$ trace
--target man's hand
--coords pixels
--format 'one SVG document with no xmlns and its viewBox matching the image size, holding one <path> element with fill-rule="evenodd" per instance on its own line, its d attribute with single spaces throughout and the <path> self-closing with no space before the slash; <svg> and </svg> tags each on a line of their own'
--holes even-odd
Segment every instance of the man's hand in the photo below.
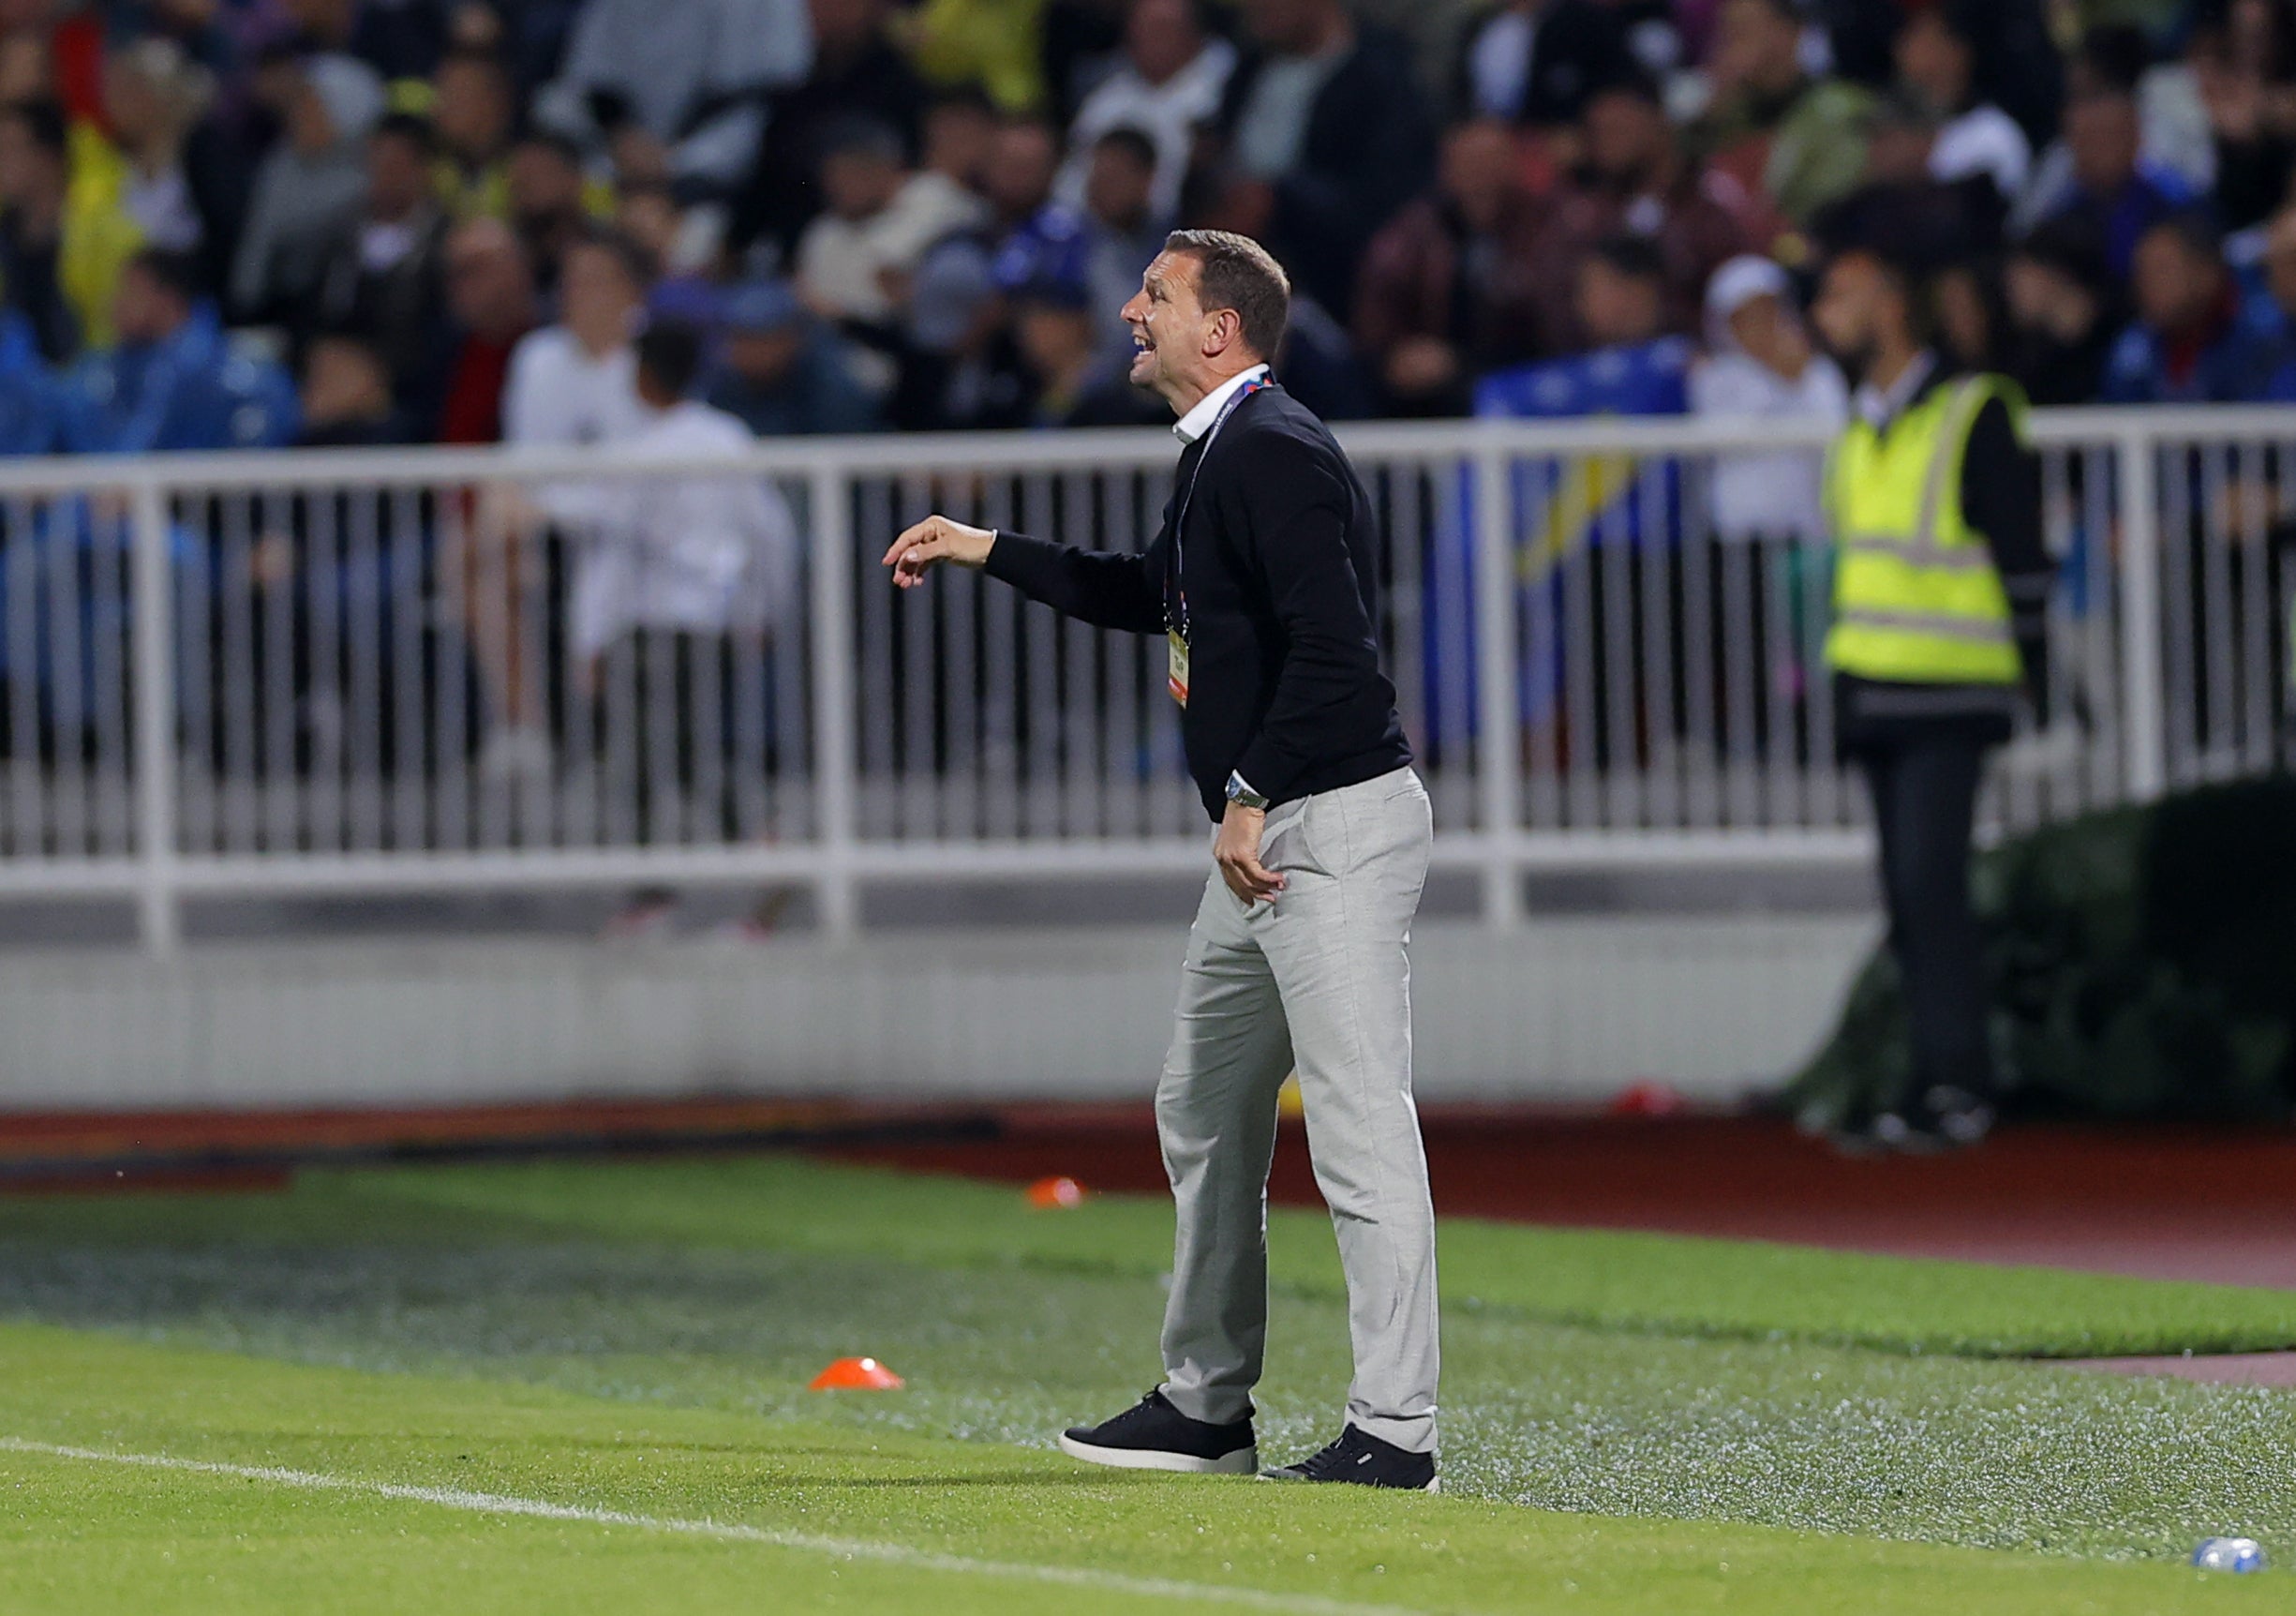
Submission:
<svg viewBox="0 0 2296 1616">
<path fill-rule="evenodd" d="M 1214 851 L 1215 860 L 1227 886 L 1247 905 L 1263 900 L 1271 902 L 1285 886 L 1285 877 L 1265 868 L 1259 859 L 1266 811 L 1230 801 L 1220 826 Z"/>
<path fill-rule="evenodd" d="M 903 590 L 922 584 L 927 571 L 943 561 L 971 569 L 983 566 L 994 543 L 994 531 L 967 526 L 935 514 L 904 531 L 885 554 L 882 563 L 893 570 L 893 581 Z"/>
</svg>

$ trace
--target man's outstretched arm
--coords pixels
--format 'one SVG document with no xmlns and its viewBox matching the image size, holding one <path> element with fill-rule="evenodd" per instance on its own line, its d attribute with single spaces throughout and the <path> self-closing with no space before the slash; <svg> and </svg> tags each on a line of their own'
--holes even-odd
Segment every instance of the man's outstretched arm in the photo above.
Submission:
<svg viewBox="0 0 2296 1616">
<path fill-rule="evenodd" d="M 970 527 L 936 514 L 904 531 L 883 557 L 899 588 L 918 586 L 932 566 L 944 562 L 985 571 L 1066 615 L 1099 626 L 1147 635 L 1165 628 L 1159 570 L 1162 538 L 1142 554 L 1086 551 L 1007 531 Z"/>
</svg>

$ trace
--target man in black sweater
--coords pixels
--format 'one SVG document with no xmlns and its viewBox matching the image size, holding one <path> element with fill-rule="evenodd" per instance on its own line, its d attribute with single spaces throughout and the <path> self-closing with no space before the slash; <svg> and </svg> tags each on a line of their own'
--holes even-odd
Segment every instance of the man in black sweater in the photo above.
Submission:
<svg viewBox="0 0 2296 1616">
<path fill-rule="evenodd" d="M 1170 238 L 1123 312 L 1137 343 L 1130 380 L 1166 398 L 1185 445 L 1161 531 L 1143 554 L 1093 553 L 933 516 L 904 531 L 884 557 L 898 585 L 916 588 L 936 562 L 977 567 L 1086 622 L 1165 636 L 1189 766 L 1217 829 L 1211 877 L 1192 930 L 1172 1042 L 1156 1092 L 1159 1136 L 1179 1214 L 1172 1285 L 1163 1333 L 1165 1382 L 1131 1411 L 1062 1437 L 1071 1456 L 1125 1468 L 1245 1474 L 1258 1467 L 1250 1396 L 1262 1366 L 1266 1307 L 1265 1196 L 1281 1082 L 1297 1067 L 1319 1183 L 1331 1208 L 1349 1287 L 1355 1377 L 1339 1439 L 1270 1478 L 1434 1489 L 1438 1343 L 1432 1211 L 1411 1085 L 1407 944 L 1433 840 L 1428 799 L 1412 768 L 1375 635 L 1378 532 L 1367 494 L 1327 429 L 1268 375 L 1289 313 L 1289 279 L 1257 242 L 1222 232 L 1178 232 Z"/>
</svg>

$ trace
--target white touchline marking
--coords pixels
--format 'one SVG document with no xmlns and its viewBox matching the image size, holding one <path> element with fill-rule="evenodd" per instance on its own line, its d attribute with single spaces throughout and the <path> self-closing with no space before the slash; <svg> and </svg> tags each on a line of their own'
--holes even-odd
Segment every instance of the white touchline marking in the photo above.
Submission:
<svg viewBox="0 0 2296 1616">
<path fill-rule="evenodd" d="M 644 1515 L 469 1489 L 382 1482 L 287 1468 L 193 1459 L 166 1455 L 116 1452 L 0 1435 L 0 1451 L 260 1481 L 298 1489 L 352 1493 L 469 1512 L 587 1523 L 754 1544 L 917 1569 L 995 1577 L 1092 1588 L 1148 1597 L 1214 1602 L 1315 1616 L 1418 1616 L 1407 1609 L 1057 1565 L 979 1559 L 882 1542 L 841 1538 L 712 1520 Z"/>
</svg>

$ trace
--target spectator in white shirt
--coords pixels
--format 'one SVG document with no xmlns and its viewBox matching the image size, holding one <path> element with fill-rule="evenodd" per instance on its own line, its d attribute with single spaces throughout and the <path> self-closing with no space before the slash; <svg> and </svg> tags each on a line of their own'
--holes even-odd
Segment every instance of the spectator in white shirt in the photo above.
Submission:
<svg viewBox="0 0 2296 1616">
<path fill-rule="evenodd" d="M 2031 144 L 2023 131 L 2001 107 L 1973 97 L 1975 52 L 1967 13 L 1942 3 L 1911 13 L 1898 30 L 1892 49 L 1901 83 L 1939 121 L 1927 163 L 1931 178 L 1949 184 L 1978 174 L 1991 179 L 2005 211 L 2023 191 L 2032 163 Z"/>
<path fill-rule="evenodd" d="M 649 264 L 644 249 L 617 233 L 594 231 L 578 238 L 563 254 L 560 321 L 521 338 L 510 358 L 502 402 L 503 441 L 512 446 L 568 448 L 627 441 L 646 423 L 636 392 L 634 338 L 641 320 Z M 475 582 L 465 602 L 465 621 L 494 719 L 481 757 L 482 777 L 492 785 L 540 787 L 551 773 L 550 696 L 558 669 L 546 669 L 539 689 L 529 675 L 547 661 L 537 646 L 548 593 L 544 523 L 575 527 L 593 512 L 604 493 L 594 483 L 560 480 L 524 488 L 500 489 L 482 507 L 472 538 L 485 549 L 463 570 Z"/>
<path fill-rule="evenodd" d="M 1728 622 L 1759 625 L 1742 637 L 1720 643 L 1716 682 L 1736 805 L 1748 801 L 1767 730 L 1769 748 L 1793 746 L 1791 711 L 1807 692 L 1824 624 L 1813 606 L 1813 559 L 1827 553 L 1821 502 L 1822 451 L 1717 454 L 1710 486 L 1715 595 Z M 1791 300 L 1788 277 L 1774 262 L 1752 255 L 1727 261 L 1710 278 L 1706 300 L 1707 354 L 1690 374 L 1688 393 L 1693 415 L 1739 421 L 1754 418 L 1838 426 L 1848 416 L 1848 389 L 1834 361 L 1817 352 Z"/>
<path fill-rule="evenodd" d="M 1099 139 L 1117 128 L 1136 128 L 1149 138 L 1156 155 L 1151 203 L 1159 220 L 1175 218 L 1198 129 L 1214 119 L 1237 56 L 1232 44 L 1206 35 L 1197 0 L 1133 0 L 1125 22 L 1122 66 L 1083 98 L 1066 136 L 1069 155 L 1055 193 L 1072 207 L 1085 207 L 1091 157 Z"/>
<path fill-rule="evenodd" d="M 662 320 L 636 339 L 636 382 L 643 423 L 619 450 L 623 461 L 675 463 L 680 470 L 661 477 L 623 479 L 601 496 L 588 520 L 573 609 L 572 639 L 586 673 L 604 778 L 604 829 L 610 840 L 652 845 L 723 842 L 742 834 L 744 789 L 764 782 L 738 778 L 764 755 L 737 741 L 737 726 L 763 727 L 764 644 L 798 624 L 800 559 L 797 525 L 786 503 L 768 480 L 738 467 L 756 441 L 738 418 L 689 397 L 701 368 L 705 343 L 696 327 Z M 637 893 L 607 930 L 616 936 L 647 935 L 666 927 L 675 894 L 658 890 Z M 693 472 L 693 461 L 735 463 L 722 475 Z"/>
<path fill-rule="evenodd" d="M 1768 259 L 1749 255 L 1727 261 L 1712 277 L 1706 293 L 1707 354 L 1692 370 L 1688 388 L 1692 411 L 1698 416 L 1735 419 L 1763 417 L 1836 425 L 1846 419 L 1848 393 L 1841 373 L 1831 359 L 1815 352 L 1794 305 L 1786 272 Z M 1719 537 L 1735 543 L 1761 539 L 1820 542 L 1826 537 L 1820 503 L 1820 456 L 1809 451 L 1719 456 L 1713 477 L 1711 515 Z"/>
</svg>

